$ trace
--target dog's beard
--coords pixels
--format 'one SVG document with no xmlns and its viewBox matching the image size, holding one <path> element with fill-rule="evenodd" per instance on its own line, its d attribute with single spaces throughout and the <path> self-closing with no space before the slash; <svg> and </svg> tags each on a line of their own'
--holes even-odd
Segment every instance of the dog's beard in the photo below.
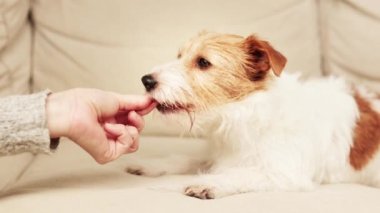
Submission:
<svg viewBox="0 0 380 213">
<path fill-rule="evenodd" d="M 195 109 L 188 104 L 184 105 L 177 102 L 175 103 L 177 104 L 172 104 L 162 103 L 158 104 L 156 108 L 160 113 L 166 117 L 174 118 L 172 119 L 175 120 L 179 120 L 181 125 L 181 126 L 188 127 L 189 134 L 192 130 L 194 125 L 196 114 Z M 182 122 L 183 115 L 187 115 L 188 120 L 187 118 L 186 120 L 190 122 Z"/>
</svg>

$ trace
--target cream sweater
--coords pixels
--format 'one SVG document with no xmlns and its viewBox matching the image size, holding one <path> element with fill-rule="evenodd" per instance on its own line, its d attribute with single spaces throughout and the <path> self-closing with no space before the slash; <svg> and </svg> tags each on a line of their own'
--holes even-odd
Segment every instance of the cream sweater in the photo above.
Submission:
<svg viewBox="0 0 380 213">
<path fill-rule="evenodd" d="M 23 152 L 42 153 L 48 153 L 57 146 L 57 142 L 55 139 L 52 144 L 46 124 L 46 114 L 45 110 L 46 104 L 46 99 L 50 91 L 44 91 L 42 92 L 30 95 L 20 95 L 0 98 L 0 156 L 3 155 L 15 154 Z"/>
</svg>

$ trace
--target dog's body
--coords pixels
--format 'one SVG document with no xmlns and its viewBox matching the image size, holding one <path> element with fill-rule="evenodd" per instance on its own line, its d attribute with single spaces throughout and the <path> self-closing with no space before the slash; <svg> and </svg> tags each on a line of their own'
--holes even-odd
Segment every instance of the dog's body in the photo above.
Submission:
<svg viewBox="0 0 380 213">
<path fill-rule="evenodd" d="M 210 142 L 212 152 L 207 160 L 181 159 L 187 162 L 173 167 L 167 165 L 179 163 L 177 158 L 174 162 L 167 161 L 165 166 L 160 169 L 153 165 L 149 168 L 131 166 L 128 171 L 142 170 L 145 175 L 155 175 L 167 173 L 185 173 L 199 168 L 204 171 L 196 182 L 185 189 L 185 194 L 204 199 L 214 198 L 243 192 L 277 190 L 308 190 L 316 184 L 329 183 L 356 182 L 380 187 L 380 155 L 378 151 L 380 143 L 380 100 L 378 96 L 362 88 L 355 87 L 338 78 L 330 78 L 307 81 L 300 81 L 297 76 L 284 73 L 279 76 L 287 60 L 267 43 L 254 37 L 246 38 L 205 33 L 198 36 L 182 49 L 181 56 L 177 62 L 157 68 L 154 78 L 157 85 L 148 88 L 145 81 L 146 88 L 159 103 L 158 110 L 165 114 L 189 111 L 196 113 L 194 128 L 202 130 Z"/>
</svg>

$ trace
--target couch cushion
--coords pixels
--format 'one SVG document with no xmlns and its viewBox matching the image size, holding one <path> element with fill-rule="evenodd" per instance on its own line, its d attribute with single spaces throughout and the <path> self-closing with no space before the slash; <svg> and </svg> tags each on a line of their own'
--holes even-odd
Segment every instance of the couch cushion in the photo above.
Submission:
<svg viewBox="0 0 380 213">
<path fill-rule="evenodd" d="M 258 33 L 262 38 L 270 40 L 276 48 L 285 54 L 289 58 L 288 70 L 297 71 L 304 71 L 304 75 L 314 75 L 319 74 L 320 66 L 318 31 L 316 17 L 316 6 L 314 0 L 288 0 L 268 2 L 244 0 L 237 3 L 232 1 L 221 3 L 216 0 L 193 1 L 153 0 L 122 0 L 104 1 L 82 0 L 71 1 L 63 0 L 35 0 L 33 6 L 33 16 L 36 26 L 34 56 L 34 69 L 35 89 L 39 90 L 47 87 L 55 91 L 61 90 L 73 87 L 94 87 L 126 93 L 143 93 L 143 87 L 140 81 L 142 75 L 149 72 L 154 65 L 166 62 L 175 58 L 179 47 L 185 40 L 204 29 L 215 31 L 248 35 L 252 33 Z M 153 122 L 149 119 L 145 133 L 158 134 L 178 134 L 178 132 L 157 121 Z"/>
<path fill-rule="evenodd" d="M 25 170 L 32 164 L 33 160 L 33 155 L 29 153 L 24 153 L 19 155 L 11 156 L 2 156 L 0 159 L 0 193 L 4 193 L 5 192 L 14 186 L 14 185 L 22 175 Z"/>
<path fill-rule="evenodd" d="M 322 38 L 324 61 L 324 70 L 328 73 L 336 74 L 344 76 L 352 81 L 367 85 L 369 87 L 380 92 L 380 44 L 379 40 L 380 36 L 380 1 L 366 0 L 336 0 L 338 1 L 323 0 L 321 5 L 322 31 L 323 35 Z"/>
<path fill-rule="evenodd" d="M 129 212 L 133 213 L 158 212 L 216 212 L 220 213 L 243 212 L 279 212 L 283 213 L 292 212 L 306 212 L 310 213 L 335 212 L 355 213 L 362 212 L 371 213 L 380 212 L 379 200 L 380 190 L 364 186 L 354 185 L 326 185 L 309 192 L 283 192 L 249 193 L 231 196 L 220 199 L 204 201 L 184 196 L 178 192 L 163 190 L 166 186 L 179 185 L 185 185 L 193 179 L 193 175 L 177 175 L 154 178 L 140 177 L 127 174 L 122 170 L 134 155 L 129 155 L 113 163 L 101 166 L 96 164 L 89 156 L 72 143 L 64 140 L 58 152 L 50 156 L 39 156 L 34 163 L 14 187 L 0 199 L 0 212 Z M 203 153 L 204 147 L 203 141 L 192 139 L 184 139 L 160 137 L 142 137 L 141 150 L 133 157 L 146 157 L 155 155 L 159 153 L 164 156 L 169 154 L 180 153 L 190 154 L 194 156 L 199 153 Z"/>
</svg>

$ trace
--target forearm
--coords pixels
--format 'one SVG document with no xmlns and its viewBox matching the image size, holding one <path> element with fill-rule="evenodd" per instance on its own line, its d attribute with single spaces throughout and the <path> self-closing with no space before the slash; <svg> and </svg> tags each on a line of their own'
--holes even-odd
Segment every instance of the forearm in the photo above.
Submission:
<svg viewBox="0 0 380 213">
<path fill-rule="evenodd" d="M 4 155 L 15 154 L 23 152 L 42 153 L 46 153 L 50 152 L 51 141 L 50 138 L 46 123 L 46 102 L 48 91 L 44 91 L 36 94 L 28 95 L 13 96 L 0 99 L 0 155 Z"/>
</svg>

